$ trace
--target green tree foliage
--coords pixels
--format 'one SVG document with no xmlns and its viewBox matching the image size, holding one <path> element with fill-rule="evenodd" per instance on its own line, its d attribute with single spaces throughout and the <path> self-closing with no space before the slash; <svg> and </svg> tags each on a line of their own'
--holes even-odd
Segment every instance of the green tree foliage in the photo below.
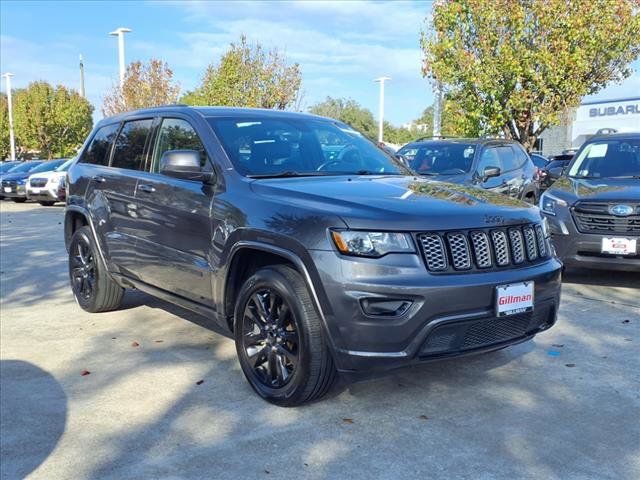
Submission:
<svg viewBox="0 0 640 480">
<path fill-rule="evenodd" d="M 145 63 L 139 61 L 133 62 L 127 67 L 122 89 L 118 83 L 114 84 L 105 97 L 103 103 L 102 111 L 105 116 L 112 116 L 130 110 L 172 104 L 176 104 L 180 90 L 179 85 L 173 81 L 173 72 L 169 67 L 167 63 L 157 59 L 152 59 Z"/>
<path fill-rule="evenodd" d="M 47 158 L 62 157 L 74 155 L 92 129 L 92 118 L 93 106 L 75 91 L 60 85 L 55 88 L 43 81 L 32 82 L 27 88 L 15 92 L 13 105 L 14 109 L 14 124 L 17 144 L 21 150 L 35 150 Z"/>
<path fill-rule="evenodd" d="M 0 159 L 7 159 L 10 155 L 10 139 L 9 130 L 8 107 L 8 102 L 6 94 L 0 92 Z"/>
<path fill-rule="evenodd" d="M 489 133 L 502 133 L 509 138 L 517 139 L 530 151 L 536 139 L 548 126 L 558 123 L 564 110 L 579 105 L 582 96 L 595 93 L 611 82 L 619 81 L 632 73 L 629 64 L 640 54 L 640 11 L 637 0 L 459 0 L 437 2 L 433 9 L 432 29 L 422 34 L 421 44 L 424 54 L 423 72 L 425 76 L 441 81 L 447 90 L 450 99 L 456 102 L 464 113 L 466 127 Z"/>
<path fill-rule="evenodd" d="M 322 116 L 336 119 L 349 125 L 357 130 L 372 140 L 377 139 L 377 124 L 371 111 L 363 107 L 357 102 L 351 99 L 327 97 L 325 100 L 314 105 L 309 108 L 310 113 Z"/>
<path fill-rule="evenodd" d="M 213 105 L 278 109 L 290 108 L 295 105 L 301 85 L 301 75 L 298 63 L 288 64 L 284 55 L 276 50 L 265 51 L 259 43 L 249 45 L 246 36 L 242 35 L 239 43 L 232 43 L 217 65 L 212 64 L 207 68 L 200 86 L 195 90 L 186 94 L 180 101 L 192 105 Z"/>
</svg>

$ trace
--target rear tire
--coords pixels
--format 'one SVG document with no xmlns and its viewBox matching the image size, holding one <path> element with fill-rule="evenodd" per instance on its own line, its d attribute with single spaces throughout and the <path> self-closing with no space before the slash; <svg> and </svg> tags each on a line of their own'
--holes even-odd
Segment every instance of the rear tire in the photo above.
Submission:
<svg viewBox="0 0 640 480">
<path fill-rule="evenodd" d="M 27 201 L 27 199 L 25 198 L 13 198 L 12 200 L 16 203 L 23 203 Z"/>
<path fill-rule="evenodd" d="M 69 276 L 73 294 L 79 306 L 85 310 L 92 313 L 114 310 L 119 307 L 124 294 L 124 289 L 114 282 L 108 273 L 101 259 L 90 228 L 87 226 L 83 226 L 74 232 L 69 247 Z"/>
<path fill-rule="evenodd" d="M 47 207 L 52 206 L 56 203 L 53 201 L 39 201 L 38 203 L 42 206 L 46 206 Z"/>
<path fill-rule="evenodd" d="M 238 295 L 234 317 L 234 331 L 237 353 L 244 375 L 258 395 L 270 403 L 286 407 L 295 406 L 318 399 L 327 393 L 335 382 L 337 374 L 320 319 L 303 278 L 298 272 L 289 266 L 276 265 L 260 269 L 245 282 Z"/>
</svg>

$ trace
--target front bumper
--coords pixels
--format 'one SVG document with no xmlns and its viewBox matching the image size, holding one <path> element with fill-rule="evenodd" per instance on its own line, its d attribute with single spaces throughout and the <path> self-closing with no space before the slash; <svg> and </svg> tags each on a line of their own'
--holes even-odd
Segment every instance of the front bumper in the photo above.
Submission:
<svg viewBox="0 0 640 480">
<path fill-rule="evenodd" d="M 0 193 L 4 198 L 27 198 L 25 185 L 19 185 L 17 186 L 8 187 L 2 186 Z M 7 188 L 9 189 L 7 192 Z"/>
<path fill-rule="evenodd" d="M 640 272 L 640 251 L 635 256 L 602 254 L 602 238 L 607 237 L 615 237 L 638 238 L 637 242 L 640 247 L 640 239 L 636 236 L 629 236 L 622 233 L 601 234 L 583 233 L 578 231 L 572 216 L 568 210 L 562 208 L 556 216 L 544 214 L 548 219 L 552 237 L 552 241 L 558 256 L 565 266 L 623 271 Z"/>
<path fill-rule="evenodd" d="M 545 262 L 523 268 L 474 273 L 446 274 L 429 274 L 419 256 L 408 254 L 390 254 L 380 259 L 368 259 L 341 256 L 334 252 L 314 251 L 312 255 L 329 305 L 323 305 L 323 311 L 337 367 L 342 372 L 357 372 L 389 369 L 429 360 L 493 350 L 524 341 L 554 324 L 559 303 L 561 276 L 561 263 L 554 257 Z M 496 286 L 531 280 L 535 282 L 534 312 L 500 318 L 495 317 Z M 365 313 L 363 303 L 370 300 L 406 301 L 410 306 L 396 315 L 372 315 Z"/>
<path fill-rule="evenodd" d="M 64 189 L 60 189 L 58 185 L 48 186 L 37 188 L 27 186 L 26 193 L 28 199 L 38 201 L 60 201 L 64 200 Z"/>
</svg>

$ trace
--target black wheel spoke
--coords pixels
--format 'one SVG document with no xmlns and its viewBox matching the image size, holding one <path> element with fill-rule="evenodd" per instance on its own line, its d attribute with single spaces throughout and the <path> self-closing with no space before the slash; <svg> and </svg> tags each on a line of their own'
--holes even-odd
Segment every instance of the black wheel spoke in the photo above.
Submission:
<svg viewBox="0 0 640 480">
<path fill-rule="evenodd" d="M 295 318 L 290 306 L 282 295 L 276 290 L 269 288 L 263 288 L 255 291 L 250 297 L 245 305 L 241 328 L 242 332 L 241 340 L 247 365 L 253 370 L 256 379 L 270 388 L 280 388 L 290 381 L 299 362 L 299 340 Z"/>
</svg>

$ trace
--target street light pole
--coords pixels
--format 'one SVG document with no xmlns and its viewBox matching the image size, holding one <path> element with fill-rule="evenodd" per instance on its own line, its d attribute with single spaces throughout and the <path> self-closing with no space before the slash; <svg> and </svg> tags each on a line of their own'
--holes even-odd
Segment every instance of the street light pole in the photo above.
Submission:
<svg viewBox="0 0 640 480">
<path fill-rule="evenodd" d="M 378 142 L 383 142 L 383 128 L 384 106 L 384 81 L 392 79 L 389 77 L 380 77 L 374 80 L 375 82 L 379 82 L 380 86 L 379 93 L 379 115 L 378 138 Z"/>
<path fill-rule="evenodd" d="M 120 27 L 113 31 L 108 34 L 110 35 L 119 37 L 118 38 L 119 68 L 119 76 L 121 90 L 123 88 L 125 73 L 125 64 L 124 41 L 124 33 L 131 32 L 132 30 L 128 28 Z"/>
<path fill-rule="evenodd" d="M 80 96 L 84 98 L 85 98 L 85 90 L 84 71 L 84 67 L 83 58 L 81 54 L 79 56 L 80 80 Z"/>
<path fill-rule="evenodd" d="M 434 88 L 434 98 L 433 121 L 433 137 L 441 137 L 442 112 L 442 86 L 440 82 L 436 80 Z"/>
<path fill-rule="evenodd" d="M 9 130 L 10 138 L 10 144 L 11 160 L 15 161 L 16 157 L 15 146 L 15 140 L 13 122 L 12 101 L 11 78 L 13 74 L 8 72 L 3 75 L 6 80 L 6 84 L 8 107 Z"/>
</svg>

